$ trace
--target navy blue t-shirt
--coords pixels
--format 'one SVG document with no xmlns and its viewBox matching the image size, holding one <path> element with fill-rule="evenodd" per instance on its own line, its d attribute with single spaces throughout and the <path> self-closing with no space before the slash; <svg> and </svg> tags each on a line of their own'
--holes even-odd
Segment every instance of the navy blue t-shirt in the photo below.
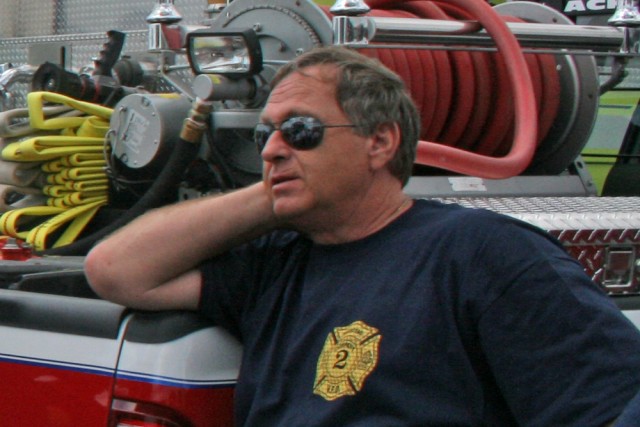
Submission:
<svg viewBox="0 0 640 427">
<path fill-rule="evenodd" d="M 236 394 L 237 425 L 268 426 L 510 426 L 598 426 L 615 418 L 640 387 L 640 334 L 555 240 L 529 225 L 495 213 L 418 199 L 412 208 L 383 229 L 363 239 L 341 245 L 318 245 L 292 231 L 274 232 L 203 264 L 202 313 L 232 331 L 245 345 Z"/>
<path fill-rule="evenodd" d="M 616 421 L 613 427 L 638 427 L 640 424 L 640 390 L 636 395 L 627 405 L 625 409 L 620 416 Z"/>
</svg>

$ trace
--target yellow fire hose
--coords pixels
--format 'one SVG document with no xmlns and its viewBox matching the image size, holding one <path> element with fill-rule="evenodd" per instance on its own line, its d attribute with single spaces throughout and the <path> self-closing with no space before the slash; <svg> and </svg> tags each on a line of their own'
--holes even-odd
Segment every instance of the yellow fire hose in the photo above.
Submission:
<svg viewBox="0 0 640 427">
<path fill-rule="evenodd" d="M 44 205 L 24 207 L 10 210 L 0 216 L 0 232 L 8 236 L 22 239 L 32 245 L 36 251 L 67 245 L 77 238 L 101 207 L 108 203 L 108 179 L 104 169 L 107 163 L 104 158 L 105 135 L 109 128 L 109 120 L 113 109 L 73 99 L 63 95 L 46 92 L 32 92 L 27 95 L 29 125 L 33 130 L 32 135 L 8 144 L 2 151 L 1 155 L 4 162 L 37 163 L 45 177 L 45 184 L 40 191 L 46 198 Z M 47 115 L 51 104 L 60 104 L 83 114 L 51 117 Z M 41 135 L 42 130 L 58 132 L 52 135 Z"/>
</svg>

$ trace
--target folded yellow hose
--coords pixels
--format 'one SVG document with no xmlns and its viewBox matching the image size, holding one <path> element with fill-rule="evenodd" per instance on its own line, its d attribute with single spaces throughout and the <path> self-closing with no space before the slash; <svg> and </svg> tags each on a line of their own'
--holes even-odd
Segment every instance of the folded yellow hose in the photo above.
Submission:
<svg viewBox="0 0 640 427">
<path fill-rule="evenodd" d="M 64 166 L 72 167 L 73 166 L 102 166 L 107 165 L 103 154 L 77 153 L 73 154 L 60 159 Z"/>
<path fill-rule="evenodd" d="M 8 111 L 0 112 L 0 135 L 4 138 L 19 137 L 32 134 L 34 130 L 26 119 L 29 118 L 30 112 L 28 108 L 17 108 Z M 39 113 L 43 118 L 47 116 L 60 116 L 69 112 L 72 108 L 62 105 L 52 106 L 42 107 Z"/>
<path fill-rule="evenodd" d="M 100 207 L 107 203 L 106 197 L 93 202 L 71 208 L 62 213 L 55 216 L 31 230 L 26 240 L 30 242 L 37 248 L 44 248 L 48 246 L 47 238 L 55 231 L 65 224 L 69 223 L 63 234 L 50 246 L 57 247 L 72 243 L 95 215 Z"/>
<path fill-rule="evenodd" d="M 42 217 L 48 217 L 62 213 L 66 209 L 62 208 L 49 206 L 31 206 L 33 207 L 28 207 L 9 211 L 0 216 L 0 228 L 5 235 L 20 238 L 25 240 L 30 231 L 34 221 L 38 220 Z"/>
<path fill-rule="evenodd" d="M 108 122 L 114 109 L 95 104 L 78 100 L 59 94 L 48 92 L 32 92 L 27 95 L 27 101 L 29 112 L 29 117 L 31 126 L 36 129 L 51 130 L 55 129 L 80 128 L 84 123 L 87 117 L 59 117 L 47 118 L 45 114 L 45 102 L 62 104 Z"/>
<path fill-rule="evenodd" d="M 82 191 L 94 191 L 98 190 L 103 191 L 108 191 L 108 179 L 95 179 L 93 180 L 79 181 L 75 182 L 71 181 L 64 182 L 65 187 L 69 190 Z"/>
<path fill-rule="evenodd" d="M 109 120 L 113 109 L 98 105 L 73 99 L 63 95 L 46 92 L 32 92 L 27 95 L 29 122 L 34 132 L 20 140 L 8 144 L 2 149 L 1 156 L 6 163 L 17 164 L 35 164 L 45 176 L 45 184 L 40 191 L 45 198 L 43 205 L 9 210 L 0 216 L 0 232 L 9 236 L 23 239 L 39 250 L 66 245 L 75 240 L 101 207 L 108 203 L 108 178 L 105 172 L 106 162 L 104 158 L 105 136 L 109 128 Z M 76 111 L 84 115 L 50 116 L 51 104 L 57 104 Z M 42 135 L 42 130 L 58 133 Z"/>
<path fill-rule="evenodd" d="M 6 160 L 22 162 L 26 161 L 39 162 L 73 154 L 80 151 L 86 153 L 102 153 L 104 150 L 104 137 L 84 137 L 56 135 L 49 135 L 25 139 L 25 140 L 10 144 L 2 150 L 2 157 Z"/>
</svg>

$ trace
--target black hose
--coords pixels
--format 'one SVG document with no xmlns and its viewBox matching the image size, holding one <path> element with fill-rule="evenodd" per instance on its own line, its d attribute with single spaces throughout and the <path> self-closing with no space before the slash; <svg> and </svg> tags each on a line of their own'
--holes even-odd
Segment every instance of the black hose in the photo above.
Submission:
<svg viewBox="0 0 640 427">
<path fill-rule="evenodd" d="M 610 90 L 614 88 L 621 82 L 622 82 L 627 75 L 626 66 L 629 58 L 614 57 L 613 62 L 611 68 L 611 73 L 609 78 L 605 82 L 600 85 L 599 91 L 599 95 L 602 95 L 606 93 Z"/>
</svg>

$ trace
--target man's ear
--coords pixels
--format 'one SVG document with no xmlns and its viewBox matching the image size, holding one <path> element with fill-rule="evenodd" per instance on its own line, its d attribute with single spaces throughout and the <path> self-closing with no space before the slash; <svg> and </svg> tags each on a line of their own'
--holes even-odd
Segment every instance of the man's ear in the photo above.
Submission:
<svg viewBox="0 0 640 427">
<path fill-rule="evenodd" d="M 383 123 L 378 126 L 375 132 L 371 137 L 369 153 L 371 168 L 376 169 L 385 167 L 392 160 L 400 146 L 401 132 L 398 123 Z"/>
</svg>

